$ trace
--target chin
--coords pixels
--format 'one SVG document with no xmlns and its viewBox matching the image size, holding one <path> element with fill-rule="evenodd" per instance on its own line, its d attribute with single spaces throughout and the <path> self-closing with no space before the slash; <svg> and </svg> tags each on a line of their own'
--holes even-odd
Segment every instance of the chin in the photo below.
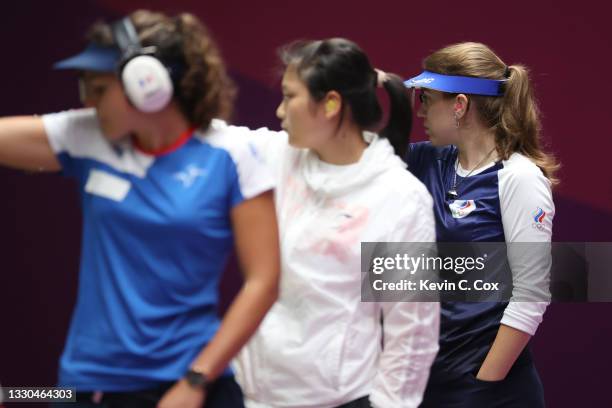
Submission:
<svg viewBox="0 0 612 408">
<path fill-rule="evenodd" d="M 301 144 L 299 142 L 296 138 L 292 137 L 291 133 L 288 133 L 288 142 L 290 146 L 297 148 L 302 148 L 306 147 Z"/>
<path fill-rule="evenodd" d="M 126 134 L 125 133 L 121 133 L 117 131 L 113 131 L 112 129 L 107 129 L 103 127 L 101 128 L 104 138 L 111 142 L 116 142 L 121 140 L 125 138 Z"/>
<path fill-rule="evenodd" d="M 435 146 L 440 146 L 439 139 L 438 139 L 430 133 L 427 133 L 428 138 L 432 145 Z"/>
</svg>

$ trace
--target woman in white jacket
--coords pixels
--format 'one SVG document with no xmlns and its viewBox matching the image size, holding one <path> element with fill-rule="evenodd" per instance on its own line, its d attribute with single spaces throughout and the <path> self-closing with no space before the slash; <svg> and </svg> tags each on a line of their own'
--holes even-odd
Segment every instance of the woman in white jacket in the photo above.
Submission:
<svg viewBox="0 0 612 408">
<path fill-rule="evenodd" d="M 276 112 L 286 132 L 256 131 L 256 141 L 277 178 L 276 203 L 281 237 L 282 271 L 280 296 L 255 335 L 241 353 L 235 364 L 238 378 L 245 394 L 247 407 L 416 407 L 420 403 L 432 361 L 438 349 L 439 307 L 437 303 L 414 302 L 382 303 L 361 302 L 361 242 L 409 241 L 418 242 L 436 241 L 431 197 L 423 185 L 409 172 L 400 157 L 404 156 L 411 125 L 410 105 L 400 79 L 388 74 L 384 84 L 391 103 L 389 123 L 379 135 L 366 131 L 380 122 L 382 111 L 376 95 L 377 75 L 364 52 L 354 43 L 341 38 L 320 41 L 295 43 L 283 49 L 281 55 L 286 68 L 282 82 L 283 100 Z"/>
</svg>

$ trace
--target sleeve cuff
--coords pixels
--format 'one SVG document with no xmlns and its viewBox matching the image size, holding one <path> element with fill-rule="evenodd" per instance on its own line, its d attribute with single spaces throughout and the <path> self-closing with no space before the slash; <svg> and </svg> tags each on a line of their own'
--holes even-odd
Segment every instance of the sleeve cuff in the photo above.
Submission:
<svg viewBox="0 0 612 408">
<path fill-rule="evenodd" d="M 521 331 L 533 336 L 542 320 L 543 315 L 547 307 L 548 303 L 544 302 L 510 302 L 504 312 L 501 322 L 503 324 Z"/>
<path fill-rule="evenodd" d="M 370 395 L 369 399 L 370 403 L 373 408 L 385 408 L 392 407 L 413 408 L 417 408 L 422 400 L 422 396 L 420 395 L 413 398 L 405 399 L 401 401 L 395 401 L 391 399 L 379 392 L 373 391 Z"/>
</svg>

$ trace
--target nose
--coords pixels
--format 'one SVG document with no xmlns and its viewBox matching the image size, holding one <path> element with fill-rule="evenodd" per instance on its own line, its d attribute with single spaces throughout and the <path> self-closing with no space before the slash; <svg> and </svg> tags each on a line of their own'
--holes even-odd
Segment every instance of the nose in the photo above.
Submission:
<svg viewBox="0 0 612 408">
<path fill-rule="evenodd" d="M 277 118 L 281 120 L 281 121 L 284 120 L 285 116 L 285 111 L 284 102 L 281 102 L 277 108 L 276 113 Z"/>
</svg>

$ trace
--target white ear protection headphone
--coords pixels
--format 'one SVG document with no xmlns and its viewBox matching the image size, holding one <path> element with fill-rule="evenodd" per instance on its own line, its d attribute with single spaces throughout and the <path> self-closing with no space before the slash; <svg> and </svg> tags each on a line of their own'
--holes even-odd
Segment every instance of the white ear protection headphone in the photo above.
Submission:
<svg viewBox="0 0 612 408">
<path fill-rule="evenodd" d="M 172 80 L 169 71 L 161 61 L 154 56 L 156 47 L 142 47 L 136 30 L 129 17 L 126 17 L 112 24 L 112 31 L 115 42 L 120 48 L 122 55 L 118 68 L 118 75 L 122 83 L 124 91 L 131 104 L 140 111 L 148 113 L 157 112 L 165 108 L 172 98 L 174 89 Z"/>
</svg>

